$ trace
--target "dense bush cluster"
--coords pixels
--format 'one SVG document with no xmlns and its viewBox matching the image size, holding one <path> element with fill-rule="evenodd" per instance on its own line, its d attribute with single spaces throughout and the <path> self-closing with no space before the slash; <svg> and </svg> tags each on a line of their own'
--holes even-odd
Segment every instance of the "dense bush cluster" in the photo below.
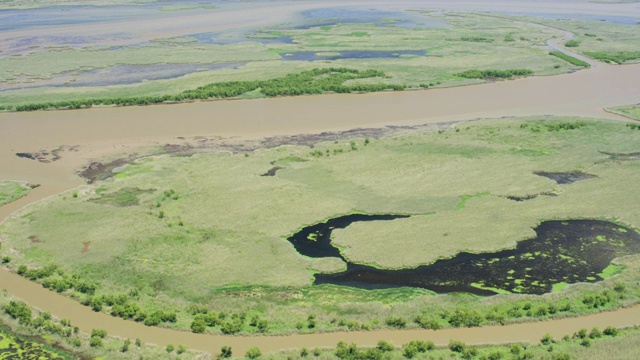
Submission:
<svg viewBox="0 0 640 360">
<path fill-rule="evenodd" d="M 565 47 L 578 47 L 580 45 L 580 41 L 578 40 L 573 39 L 566 42 L 565 43 Z"/>
<path fill-rule="evenodd" d="M 207 308 L 195 306 L 197 307 L 192 307 L 188 310 L 195 316 L 191 324 L 191 330 L 195 333 L 205 333 L 208 327 L 215 328 L 217 327 L 223 334 L 235 334 L 243 330 L 248 320 L 248 325 L 261 333 L 267 332 L 268 326 L 268 322 L 256 315 L 248 319 L 246 313 L 240 313 L 228 314 L 224 312 L 209 312 Z"/>
<path fill-rule="evenodd" d="M 512 78 L 518 76 L 523 76 L 532 75 L 534 71 L 527 69 L 521 69 L 499 70 L 482 70 L 472 69 L 456 74 L 456 76 L 471 79 L 505 79 Z"/>
<path fill-rule="evenodd" d="M 407 86 L 388 84 L 360 84 L 344 85 L 349 80 L 382 77 L 386 76 L 382 71 L 372 70 L 361 71 L 344 68 L 327 68 L 325 69 L 315 69 L 264 81 L 236 81 L 215 83 L 203 86 L 174 95 L 134 97 L 125 97 L 102 99 L 91 99 L 56 102 L 25 104 L 13 107 L 4 105 L 0 110 L 30 111 L 52 109 L 77 109 L 91 107 L 97 105 L 115 105 L 119 106 L 144 105 L 216 98 L 226 98 L 237 97 L 248 92 L 259 91 L 267 97 L 312 94 L 318 94 L 328 92 L 342 93 L 363 92 L 372 92 L 386 90 L 404 90 Z"/>
<path fill-rule="evenodd" d="M 557 57 L 570 63 L 577 66 L 584 67 L 590 67 L 590 65 L 586 62 L 576 58 L 568 55 L 559 51 L 552 51 L 548 54 Z"/>
<path fill-rule="evenodd" d="M 18 274 L 27 278 L 33 281 L 38 280 L 42 280 L 42 286 L 60 293 L 70 289 L 73 289 L 81 293 L 90 295 L 94 294 L 97 288 L 97 284 L 80 280 L 78 276 L 69 276 L 61 269 L 56 265 L 51 264 L 43 268 L 35 269 L 30 269 L 25 265 L 20 265 L 17 270 Z"/>
<path fill-rule="evenodd" d="M 464 37 L 461 37 L 460 39 L 461 41 L 474 42 L 485 42 L 489 43 L 490 42 L 494 42 L 494 39 L 481 37 L 475 36 L 468 36 Z"/>
<path fill-rule="evenodd" d="M 22 324 L 28 324 L 31 322 L 32 314 L 30 307 L 24 302 L 11 301 L 4 309 L 4 312 L 13 318 L 18 320 Z"/>
<path fill-rule="evenodd" d="M 544 131 L 553 132 L 578 129 L 589 125 L 589 123 L 584 121 L 577 121 L 573 122 L 562 122 L 546 123 L 542 122 L 528 123 L 524 123 L 520 125 L 520 128 L 523 129 L 529 128 L 532 132 L 539 132 Z"/>
<path fill-rule="evenodd" d="M 596 52 L 584 52 L 584 54 L 594 59 L 607 62 L 613 62 L 618 64 L 622 64 L 628 61 L 640 59 L 640 51 L 633 52 L 627 51 L 616 52 L 618 53 Z"/>
</svg>

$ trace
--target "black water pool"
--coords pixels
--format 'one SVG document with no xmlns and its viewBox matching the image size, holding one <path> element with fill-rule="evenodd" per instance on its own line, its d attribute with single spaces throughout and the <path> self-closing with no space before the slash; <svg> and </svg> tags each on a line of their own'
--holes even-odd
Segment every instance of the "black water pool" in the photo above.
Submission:
<svg viewBox="0 0 640 360">
<path fill-rule="evenodd" d="M 537 237 L 519 242 L 515 249 L 483 254 L 460 253 L 453 258 L 410 269 L 392 270 L 380 269 L 350 262 L 342 256 L 337 248 L 331 244 L 331 231 L 336 228 L 344 228 L 357 221 L 387 221 L 407 216 L 389 215 L 371 215 L 355 214 L 336 218 L 304 228 L 287 239 L 300 254 L 314 258 L 329 257 L 338 257 L 347 263 L 347 270 L 332 274 L 316 274 L 314 284 L 332 284 L 363 288 L 417 287 L 431 290 L 438 293 L 465 292 L 481 295 L 492 295 L 496 293 L 495 289 L 516 293 L 541 294 L 551 291 L 554 284 L 561 283 L 593 282 L 603 280 L 599 275 L 615 257 L 640 253 L 640 234 L 635 230 L 611 222 L 594 220 L 545 221 L 535 229 Z"/>
</svg>

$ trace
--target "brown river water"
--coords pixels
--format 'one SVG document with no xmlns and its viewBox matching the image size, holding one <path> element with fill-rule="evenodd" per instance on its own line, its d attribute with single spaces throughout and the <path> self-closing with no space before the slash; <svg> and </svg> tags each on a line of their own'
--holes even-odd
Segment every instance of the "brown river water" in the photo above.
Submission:
<svg viewBox="0 0 640 360">
<path fill-rule="evenodd" d="M 62 111 L 44 111 L 24 113 L 0 113 L 0 180 L 21 180 L 40 185 L 27 196 L 0 208 L 0 219 L 29 204 L 74 188 L 85 182 L 74 173 L 78 168 L 90 161 L 120 154 L 131 153 L 141 148 L 168 143 L 179 143 L 176 137 L 217 136 L 241 141 L 279 135 L 291 135 L 394 125 L 415 125 L 482 118 L 540 115 L 562 115 L 595 117 L 619 120 L 624 119 L 604 111 L 604 107 L 636 103 L 640 101 L 640 64 L 619 66 L 600 65 L 591 69 L 552 77 L 537 77 L 454 88 L 388 93 L 288 97 L 269 99 L 199 102 L 186 104 Z M 144 341 L 161 345 L 182 343 L 193 349 L 217 353 L 222 345 L 232 346 L 235 354 L 243 354 L 249 347 L 258 346 L 264 353 L 293 348 L 333 347 L 340 340 L 371 347 L 383 338 L 399 345 L 414 339 L 429 339 L 440 345 L 446 345 L 451 338 L 474 344 L 521 342 L 537 342 L 547 331 L 557 338 L 584 327 L 629 326 L 640 324 L 640 306 L 576 318 L 503 326 L 438 330 L 395 330 L 278 336 L 234 337 L 217 335 L 204 335 L 146 326 L 94 312 L 78 303 L 9 272 L 0 269 L 0 288 L 55 316 L 69 319 L 86 332 L 94 328 L 105 328 L 110 334 L 127 338 L 140 338 Z M 56 149 L 62 145 L 77 146 L 78 151 L 62 151 L 60 160 L 48 164 L 17 157 L 14 153 Z M 452 1 L 441 4 L 454 8 L 463 2 Z M 600 5 L 585 5 L 597 12 Z M 556 6 L 549 2 L 540 2 L 539 6 Z M 522 3 L 513 1 L 511 7 Z"/>
</svg>

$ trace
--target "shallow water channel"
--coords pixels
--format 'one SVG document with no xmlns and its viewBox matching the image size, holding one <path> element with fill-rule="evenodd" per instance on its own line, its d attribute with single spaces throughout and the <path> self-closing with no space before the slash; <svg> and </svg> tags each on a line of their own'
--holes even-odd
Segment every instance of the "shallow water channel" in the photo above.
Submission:
<svg viewBox="0 0 640 360">
<path fill-rule="evenodd" d="M 481 295 L 490 295 L 503 291 L 516 293 L 539 294 L 551 291 L 554 284 L 598 281 L 604 279 L 599 275 L 614 258 L 640 252 L 640 234 L 634 230 L 611 222 L 594 220 L 545 221 L 536 228 L 536 238 L 520 241 L 516 248 L 492 253 L 475 254 L 463 252 L 451 259 L 439 260 L 434 263 L 410 269 L 387 270 L 353 263 L 343 257 L 338 248 L 332 245 L 330 237 L 333 229 L 345 227 L 356 221 L 378 221 L 391 220 L 406 216 L 355 214 L 336 218 L 304 228 L 288 239 L 300 254 L 311 257 L 338 257 L 347 263 L 347 271 L 331 274 L 315 274 L 315 284 L 331 284 L 365 288 L 383 288 L 404 286 L 425 288 L 439 293 L 466 292 Z"/>
</svg>

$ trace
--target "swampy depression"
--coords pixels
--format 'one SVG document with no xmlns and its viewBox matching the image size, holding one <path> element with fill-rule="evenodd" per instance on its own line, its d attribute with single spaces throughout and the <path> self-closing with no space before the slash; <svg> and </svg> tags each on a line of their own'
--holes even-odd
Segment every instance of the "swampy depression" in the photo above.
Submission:
<svg viewBox="0 0 640 360">
<path fill-rule="evenodd" d="M 536 229 L 536 238 L 520 241 L 516 248 L 492 253 L 476 254 L 462 252 L 452 259 L 440 260 L 432 264 L 409 269 L 387 270 L 351 262 L 340 254 L 340 250 L 331 244 L 331 231 L 336 228 L 344 228 L 357 221 L 387 221 L 407 216 L 397 215 L 370 215 L 356 214 L 336 218 L 304 228 L 288 239 L 300 254 L 313 258 L 328 257 L 338 257 L 347 263 L 347 271 L 331 274 L 315 274 L 315 284 L 331 284 L 373 289 L 404 286 L 425 288 L 440 293 L 467 292 L 479 295 L 491 295 L 505 292 L 539 294 L 551 291 L 555 285 L 603 280 L 601 274 L 614 258 L 640 252 L 640 236 L 636 231 L 608 221 L 592 220 L 544 221 Z"/>
</svg>

